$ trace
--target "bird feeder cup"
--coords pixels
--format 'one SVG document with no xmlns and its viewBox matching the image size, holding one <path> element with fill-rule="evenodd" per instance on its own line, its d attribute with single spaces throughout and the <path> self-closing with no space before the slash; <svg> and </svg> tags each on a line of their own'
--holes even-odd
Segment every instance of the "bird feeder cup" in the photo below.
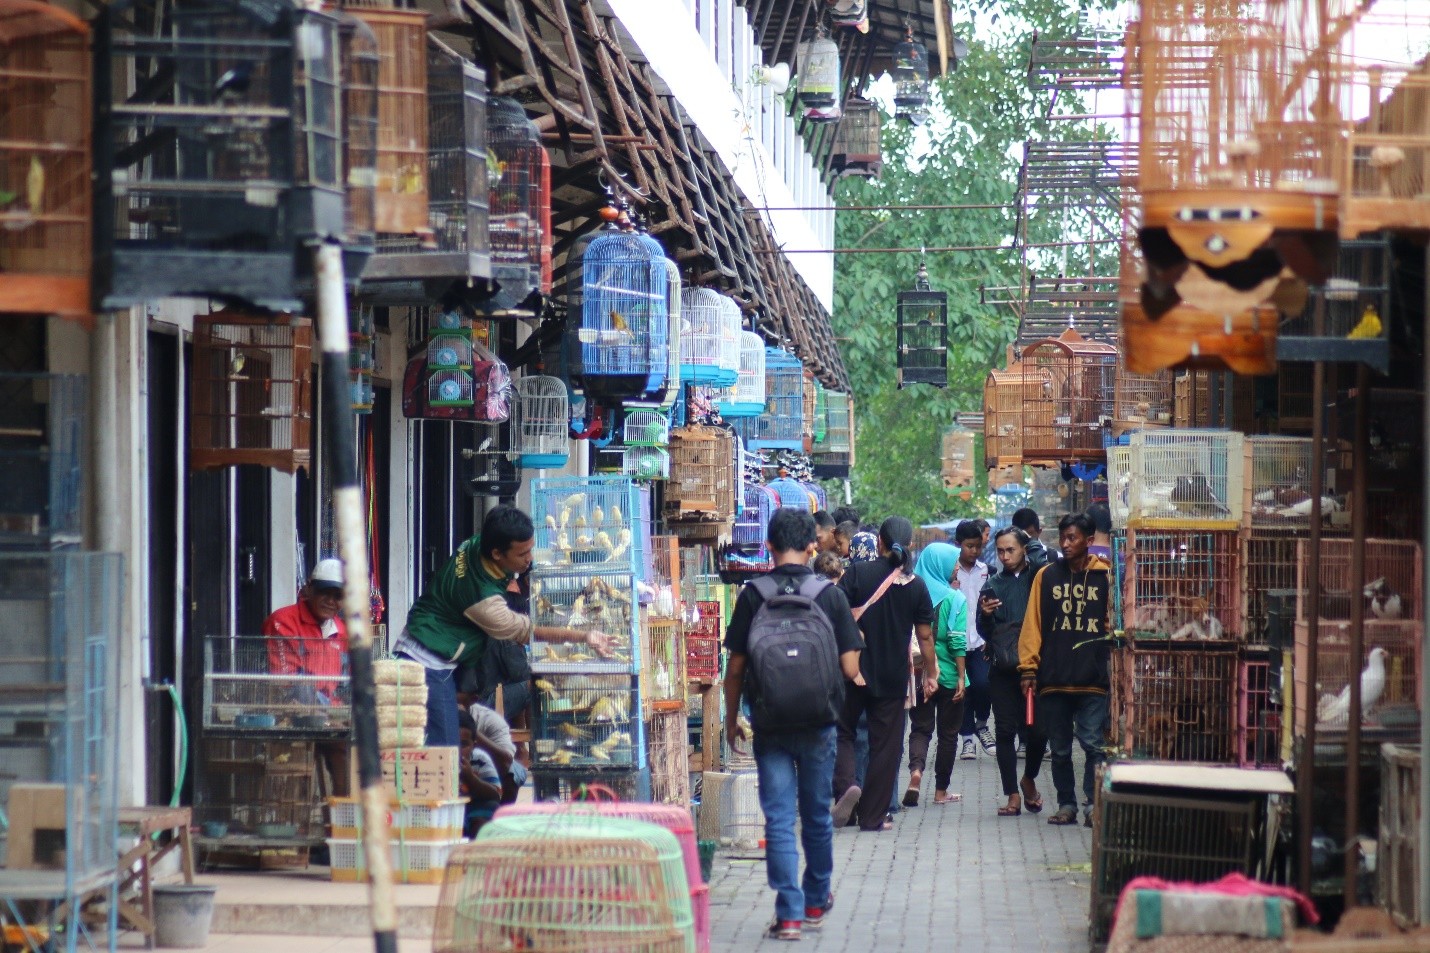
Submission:
<svg viewBox="0 0 1430 953">
<path fill-rule="evenodd" d="M 947 386 L 947 356 L 948 338 L 947 315 L 947 292 L 930 290 L 926 267 L 921 263 L 917 276 L 914 290 L 899 292 L 897 296 L 897 363 L 899 388 L 921 383 L 939 387 Z"/>
<path fill-rule="evenodd" d="M 90 33 L 85 23 L 57 6 L 33 0 L 3 0 L 0 4 L 0 80 L 6 92 L 0 103 L 0 254 L 0 312 L 54 314 L 85 322 L 90 321 L 91 215 L 91 88 Z"/>
</svg>

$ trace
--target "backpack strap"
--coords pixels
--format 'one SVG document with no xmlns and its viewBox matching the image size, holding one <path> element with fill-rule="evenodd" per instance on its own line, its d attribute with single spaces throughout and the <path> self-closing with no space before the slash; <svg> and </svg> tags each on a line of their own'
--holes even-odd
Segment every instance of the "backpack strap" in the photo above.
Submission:
<svg viewBox="0 0 1430 953">
<path fill-rule="evenodd" d="M 812 601 L 827 587 L 833 583 L 827 578 L 816 573 L 805 579 L 799 588 L 799 593 Z"/>
<path fill-rule="evenodd" d="M 758 576 L 751 580 L 749 584 L 760 596 L 763 602 L 766 602 L 777 595 L 779 590 L 778 584 L 767 574 Z"/>
</svg>

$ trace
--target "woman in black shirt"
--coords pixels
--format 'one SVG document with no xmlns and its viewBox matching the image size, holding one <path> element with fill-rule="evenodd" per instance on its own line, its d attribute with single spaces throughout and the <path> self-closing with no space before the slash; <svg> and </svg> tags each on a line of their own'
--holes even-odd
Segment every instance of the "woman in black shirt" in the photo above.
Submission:
<svg viewBox="0 0 1430 953">
<path fill-rule="evenodd" d="M 849 822 L 857 807 L 861 831 L 880 831 L 892 825 L 887 816 L 902 758 L 905 729 L 905 703 L 910 681 L 910 634 L 917 634 L 923 659 L 923 675 L 929 695 L 936 691 L 938 672 L 932 637 L 933 606 L 926 584 L 913 573 L 912 524 L 902 517 L 890 517 L 880 526 L 877 561 L 852 564 L 838 584 L 855 610 L 865 642 L 859 678 L 846 685 L 845 702 L 838 732 L 839 740 L 833 788 L 839 797 L 834 810 L 836 827 Z M 868 717 L 870 757 L 863 788 L 854 785 L 854 741 L 856 727 L 862 714 Z"/>
</svg>

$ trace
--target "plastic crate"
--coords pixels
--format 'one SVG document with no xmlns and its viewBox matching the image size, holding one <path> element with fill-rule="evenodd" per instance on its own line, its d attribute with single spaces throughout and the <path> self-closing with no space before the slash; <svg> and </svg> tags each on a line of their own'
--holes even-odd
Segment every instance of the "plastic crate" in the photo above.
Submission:
<svg viewBox="0 0 1430 953">
<path fill-rule="evenodd" d="M 1241 528 L 1244 511 L 1244 437 L 1239 431 L 1171 428 L 1137 432 L 1131 437 L 1127 507 L 1129 527 L 1154 529 L 1233 530 Z"/>
<path fill-rule="evenodd" d="M 603 674 L 548 674 L 537 679 L 531 747 L 534 769 L 645 767 L 646 762 L 641 700 L 634 676 Z"/>
<path fill-rule="evenodd" d="M 575 566 L 563 569 L 544 569 L 533 572 L 529 588 L 534 625 L 602 632 L 614 639 L 610 658 L 600 657 L 587 645 L 580 643 L 550 643 L 533 640 L 530 654 L 533 671 L 538 674 L 607 672 L 635 673 L 640 663 L 640 624 L 638 576 L 622 569 L 610 571 L 605 563 L 589 566 Z"/>
<path fill-rule="evenodd" d="M 449 800 L 445 801 L 406 801 L 389 803 L 388 821 L 393 839 L 400 838 L 409 841 L 449 842 L 461 839 L 465 818 L 467 800 Z M 331 836 L 335 839 L 361 840 L 363 827 L 362 806 L 358 798 L 329 798 Z"/>
<path fill-rule="evenodd" d="M 464 843 L 460 838 L 446 842 L 400 841 L 395 836 L 389 846 L 395 882 L 406 883 L 441 884 L 447 860 L 453 849 Z M 330 861 L 331 879 L 336 882 L 365 882 L 367 877 L 363 844 L 359 839 L 327 839 Z"/>
</svg>

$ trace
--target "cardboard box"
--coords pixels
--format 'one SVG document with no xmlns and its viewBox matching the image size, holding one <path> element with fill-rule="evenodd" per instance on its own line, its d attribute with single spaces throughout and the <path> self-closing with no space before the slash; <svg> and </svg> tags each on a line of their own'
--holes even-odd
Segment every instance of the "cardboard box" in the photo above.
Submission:
<svg viewBox="0 0 1430 953">
<path fill-rule="evenodd" d="M 65 784 L 17 783 L 11 786 L 6 811 L 9 821 L 8 842 L 5 866 L 11 869 L 64 869 L 66 850 L 79 847 L 67 843 L 67 818 L 68 790 Z"/>
<path fill-rule="evenodd" d="M 401 797 L 405 800 L 451 800 L 459 798 L 459 749 L 455 747 L 424 747 L 386 750 L 379 752 L 385 786 L 389 797 L 395 800 L 398 796 L 398 778 L 401 778 Z M 357 752 L 353 751 L 350 758 L 350 793 L 357 797 L 359 790 Z"/>
</svg>

